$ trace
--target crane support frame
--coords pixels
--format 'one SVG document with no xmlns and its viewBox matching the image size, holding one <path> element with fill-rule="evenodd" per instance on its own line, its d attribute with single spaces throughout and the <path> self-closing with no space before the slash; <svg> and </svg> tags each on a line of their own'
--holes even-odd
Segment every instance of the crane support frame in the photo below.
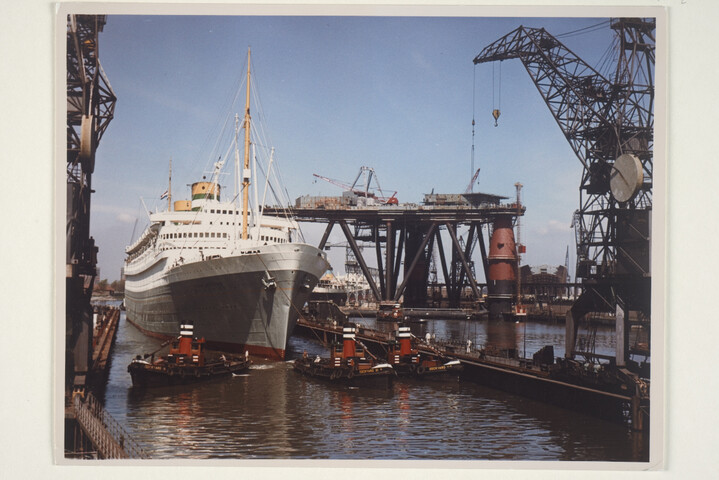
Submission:
<svg viewBox="0 0 719 480">
<path fill-rule="evenodd" d="M 617 314 L 617 318 L 628 317 L 625 312 L 636 309 L 646 318 L 650 318 L 651 302 L 651 275 L 650 262 L 653 160 L 653 130 L 655 39 L 656 20 L 652 18 L 612 18 L 608 25 L 616 34 L 617 60 L 614 78 L 610 80 L 588 64 L 544 29 L 521 26 L 484 48 L 474 59 L 474 64 L 519 59 L 527 71 L 571 147 L 583 166 L 580 188 L 580 205 L 573 218 L 577 243 L 577 267 L 574 278 L 583 280 L 583 293 L 568 316 L 567 331 L 567 357 L 573 357 L 578 321 L 590 311 L 610 311 Z M 639 185 L 626 199 L 611 187 L 614 177 L 623 174 L 617 161 L 623 155 L 630 155 L 640 164 Z M 625 349 L 617 354 L 617 363 L 622 366 L 629 359 Z M 625 325 L 618 325 L 617 331 L 629 332 Z"/>
</svg>

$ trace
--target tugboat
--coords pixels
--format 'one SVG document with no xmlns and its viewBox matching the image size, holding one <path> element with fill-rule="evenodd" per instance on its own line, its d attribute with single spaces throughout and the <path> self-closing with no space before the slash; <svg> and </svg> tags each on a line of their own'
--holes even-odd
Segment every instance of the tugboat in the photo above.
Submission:
<svg viewBox="0 0 719 480">
<path fill-rule="evenodd" d="M 189 384 L 238 373 L 248 369 L 251 363 L 246 352 L 244 358 L 234 357 L 228 358 L 223 354 L 216 358 L 208 359 L 205 354 L 205 338 L 198 339 L 193 336 L 193 325 L 181 325 L 181 334 L 177 339 L 173 340 L 168 354 L 156 360 L 154 356 L 157 351 L 143 356 L 138 355 L 128 366 L 128 371 L 131 376 L 133 386 L 138 387 L 164 386 Z M 165 348 L 166 343 L 159 348 Z"/>
<path fill-rule="evenodd" d="M 405 321 L 408 317 L 404 316 L 404 311 L 400 303 L 382 301 L 376 314 L 376 319 L 379 321 L 394 321 L 392 322 Z"/>
<path fill-rule="evenodd" d="M 420 351 L 412 346 L 412 335 L 408 326 L 400 326 L 395 334 L 396 340 L 390 342 L 388 350 L 388 360 L 399 376 L 426 379 L 455 379 L 463 367 L 458 359 L 450 359 L 427 343 L 425 347 L 433 352 Z"/>
<path fill-rule="evenodd" d="M 336 343 L 332 345 L 330 358 L 309 358 L 305 353 L 302 358 L 294 361 L 294 369 L 301 373 L 337 384 L 345 384 L 351 386 L 357 386 L 389 388 L 396 374 L 391 365 L 387 363 L 380 363 L 376 357 L 363 345 L 355 337 L 355 327 L 343 327 L 343 344 Z"/>
</svg>

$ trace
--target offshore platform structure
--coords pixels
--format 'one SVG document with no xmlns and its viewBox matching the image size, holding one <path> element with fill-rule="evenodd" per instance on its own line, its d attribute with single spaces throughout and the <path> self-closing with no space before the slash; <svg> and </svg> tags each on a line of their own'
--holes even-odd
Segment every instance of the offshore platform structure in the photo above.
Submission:
<svg viewBox="0 0 719 480">
<path fill-rule="evenodd" d="M 464 194 L 426 194 L 423 205 L 399 204 L 395 192 L 387 198 L 381 190 L 374 169 L 362 166 L 352 185 L 315 174 L 317 178 L 342 187 L 345 191 L 341 197 L 322 197 L 302 196 L 297 199 L 293 213 L 299 221 L 328 223 L 318 248 L 324 249 L 335 224 L 340 227 L 373 296 L 379 304 L 398 304 L 413 308 L 422 308 L 442 302 L 441 288 L 445 290 L 447 307 L 452 308 L 468 308 L 473 311 L 485 306 L 482 285 L 477 283 L 472 257 L 475 244 L 479 244 L 487 287 L 486 303 L 491 318 L 500 319 L 511 313 L 517 272 L 515 243 L 512 227 L 515 217 L 524 215 L 524 207 L 517 204 L 502 204 L 508 197 L 471 191 L 479 173 L 478 169 Z M 369 266 L 358 242 L 374 243 L 376 256 L 376 275 Z M 483 231 L 485 224 L 490 234 L 489 250 L 485 246 Z M 441 268 L 445 283 L 437 284 L 437 263 Z M 462 227 L 468 227 L 466 242 L 458 232 Z M 273 214 L 282 214 L 277 208 L 265 207 L 264 211 Z M 372 178 L 377 186 L 378 195 L 369 189 Z M 364 185 L 359 189 L 358 180 L 365 174 Z M 449 238 L 443 239 L 442 232 L 447 232 Z M 429 289 L 437 298 L 429 298 Z M 439 255 L 439 263 L 435 257 L 435 249 Z M 445 254 L 445 244 L 450 252 Z"/>
<path fill-rule="evenodd" d="M 93 312 L 90 302 L 95 279 L 98 249 L 90 235 L 90 210 L 95 153 L 101 138 L 113 116 L 116 97 L 101 67 L 98 56 L 98 33 L 102 31 L 106 21 L 106 15 L 68 15 L 67 24 L 67 190 L 66 245 L 66 339 L 65 382 L 66 401 L 77 393 L 84 395 L 89 373 L 92 352 Z"/>
<path fill-rule="evenodd" d="M 577 243 L 577 268 L 575 277 L 582 280 L 582 293 L 567 315 L 566 357 L 571 359 L 576 354 L 592 355 L 592 352 L 578 352 L 575 348 L 579 320 L 593 312 L 608 312 L 616 315 L 617 348 L 615 361 L 617 365 L 638 373 L 639 364 L 631 360 L 632 353 L 649 357 L 649 331 L 651 314 L 651 281 L 650 260 L 652 193 L 654 70 L 655 58 L 655 19 L 617 18 L 608 22 L 617 35 L 618 59 L 612 79 L 606 78 L 543 29 L 520 27 L 484 48 L 474 59 L 475 64 L 513 59 L 520 59 L 583 166 L 580 189 L 580 206 L 573 216 Z M 638 326 L 643 333 L 630 347 L 629 336 L 632 324 Z"/>
</svg>

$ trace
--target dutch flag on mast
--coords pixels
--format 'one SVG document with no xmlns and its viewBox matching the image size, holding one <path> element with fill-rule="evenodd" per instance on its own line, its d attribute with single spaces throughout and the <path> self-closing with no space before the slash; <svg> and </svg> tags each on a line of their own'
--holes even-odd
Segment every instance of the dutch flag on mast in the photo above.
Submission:
<svg viewBox="0 0 719 480">
<path fill-rule="evenodd" d="M 160 198 L 161 200 L 167 198 L 169 193 L 169 192 L 167 189 L 161 196 Z"/>
</svg>

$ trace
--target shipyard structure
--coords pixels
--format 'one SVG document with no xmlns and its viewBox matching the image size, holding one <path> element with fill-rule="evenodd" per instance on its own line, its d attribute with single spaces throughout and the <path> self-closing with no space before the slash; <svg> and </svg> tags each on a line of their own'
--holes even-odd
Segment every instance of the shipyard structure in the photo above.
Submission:
<svg viewBox="0 0 719 480">
<path fill-rule="evenodd" d="M 517 253 L 523 247 L 516 245 L 513 228 L 517 218 L 524 214 L 525 208 L 515 201 L 507 202 L 508 197 L 484 193 L 444 194 L 426 194 L 422 204 L 398 203 L 393 195 L 389 201 L 347 190 L 342 196 L 301 197 L 296 200 L 294 214 L 299 221 L 325 223 L 326 227 L 319 245 L 320 249 L 327 248 L 329 235 L 335 227 L 340 229 L 359 266 L 372 293 L 380 305 L 401 303 L 405 308 L 426 308 L 434 306 L 433 288 L 440 288 L 449 308 L 467 308 L 480 312 L 489 312 L 490 318 L 499 318 L 512 313 L 516 298 L 517 276 Z M 477 245 L 480 252 L 482 270 L 487 283 L 478 283 L 473 254 Z M 375 272 L 368 265 L 370 257 L 377 266 Z"/>
</svg>

